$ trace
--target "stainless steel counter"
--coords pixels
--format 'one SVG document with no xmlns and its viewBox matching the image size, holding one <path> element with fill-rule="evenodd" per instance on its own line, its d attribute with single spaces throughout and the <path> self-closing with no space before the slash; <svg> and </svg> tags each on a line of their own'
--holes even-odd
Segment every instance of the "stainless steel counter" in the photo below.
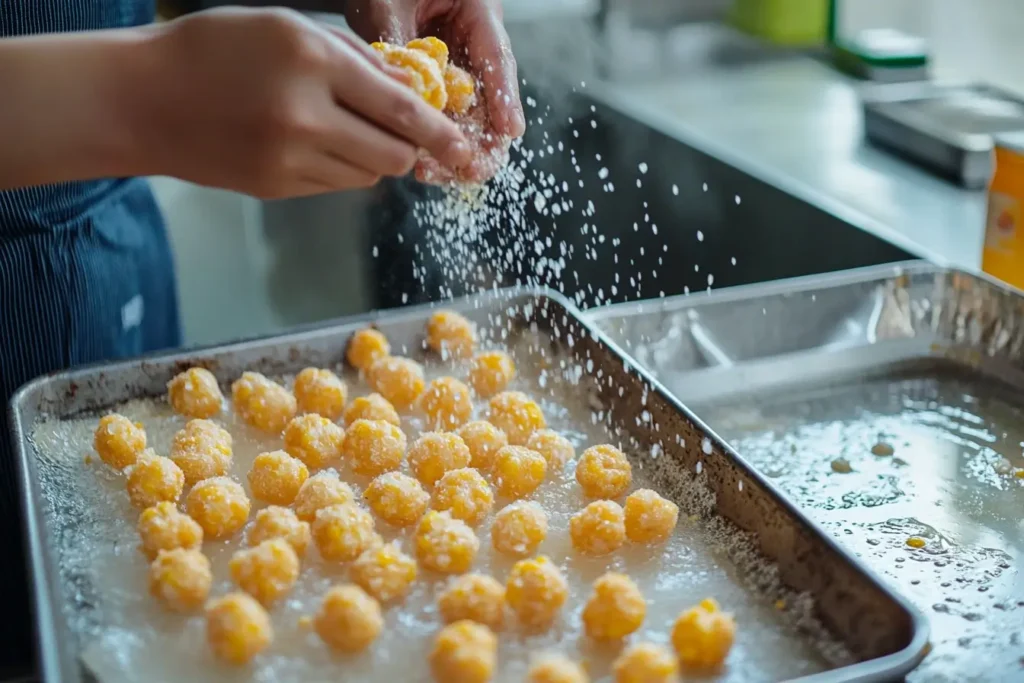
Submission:
<svg viewBox="0 0 1024 683">
<path fill-rule="evenodd" d="M 979 264 L 985 207 L 985 193 L 967 191 L 864 143 L 857 84 L 811 58 L 782 58 L 759 64 L 748 64 L 742 69 L 718 68 L 686 73 L 671 83 L 597 83 L 588 86 L 593 97 L 670 135 L 684 136 L 692 145 L 779 186 L 813 204 L 924 257 L 972 269 Z"/>
<path fill-rule="evenodd" d="M 527 31 L 513 25 L 513 41 L 530 45 L 526 59 L 532 64 L 559 63 L 561 75 L 603 104 L 778 187 L 814 205 L 925 258 L 967 268 L 979 266 L 985 206 L 984 193 L 965 190 L 864 142 L 858 83 L 813 57 L 771 48 L 721 25 L 693 24 L 657 34 L 620 27 L 602 44 L 597 39 L 573 41 L 571 50 L 557 37 L 579 32 L 588 22 L 579 18 L 575 30 L 567 19 Z M 600 79 L 592 61 L 594 54 L 612 66 L 609 74 Z"/>
</svg>

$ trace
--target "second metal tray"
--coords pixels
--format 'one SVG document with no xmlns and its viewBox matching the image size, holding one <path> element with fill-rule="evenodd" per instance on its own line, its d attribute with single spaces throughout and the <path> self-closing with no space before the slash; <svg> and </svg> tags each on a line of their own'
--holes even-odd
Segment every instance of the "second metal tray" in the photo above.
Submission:
<svg viewBox="0 0 1024 683">
<path fill-rule="evenodd" d="M 567 364 L 547 373 L 548 382 L 566 383 L 580 401 L 589 401 L 588 415 L 607 426 L 632 453 L 643 454 L 633 465 L 672 487 L 705 486 L 713 499 L 709 508 L 685 511 L 697 514 L 692 523 L 713 525 L 724 518 L 727 527 L 747 532 L 753 544 L 734 557 L 725 551 L 715 572 L 751 590 L 777 584 L 785 593 L 812 607 L 805 616 L 823 625 L 857 662 L 809 676 L 814 681 L 869 681 L 897 679 L 913 668 L 924 654 L 927 628 L 920 614 L 883 586 L 855 560 L 812 523 L 644 371 L 634 366 L 605 336 L 579 318 L 579 312 L 554 293 L 528 291 L 519 293 L 501 292 L 456 302 L 453 307 L 467 314 L 494 338 L 509 339 L 531 334 Z M 37 448 L 30 436 L 41 419 L 71 420 L 133 399 L 162 396 L 166 381 L 184 367 L 202 363 L 226 383 L 247 368 L 277 375 L 296 371 L 305 365 L 336 366 L 350 334 L 372 321 L 388 335 L 397 351 L 421 356 L 423 324 L 430 310 L 420 307 L 277 337 L 206 350 L 160 356 L 73 371 L 40 379 L 23 388 L 12 401 L 12 422 L 21 465 L 24 503 L 44 680 L 73 682 L 84 678 L 79 663 L 84 634 L 76 629 L 75 610 L 93 610 L 96 621 L 103 607 L 90 603 L 90 570 L 69 571 L 63 549 L 96 532 L 87 522 L 94 513 L 68 494 L 68 480 L 82 464 L 75 459 L 53 463 L 53 454 Z M 726 679 L 769 677 L 770 644 L 761 661 L 722 674 Z M 763 650 L 776 634 L 750 623 L 747 640 Z M 689 596 L 687 583 L 670 576 L 666 585 Z M 125 553 L 124 548 L 96 546 L 97 553 Z M 83 521 L 72 528 L 60 523 L 73 514 Z M 574 562 L 570 556 L 554 556 L 556 563 Z M 423 667 L 417 667 L 410 680 L 423 678 Z M 787 628 L 785 615 L 779 613 L 778 629 Z M 361 677 L 359 668 L 349 668 L 347 675 Z M 667 624 L 650 624 L 660 634 Z M 164 655 L 151 648 L 146 651 L 158 659 Z"/>
<path fill-rule="evenodd" d="M 1016 567 L 1024 553 L 1024 456 L 1024 296 L 987 278 L 917 262 L 724 290 L 712 294 L 609 307 L 591 313 L 591 320 L 623 346 L 750 462 L 931 617 L 933 652 L 909 678 L 922 681 L 947 680 L 998 681 L 1020 679 L 1024 644 L 1019 628 L 1024 610 L 1024 578 Z M 913 535 L 924 540 L 922 549 L 906 545 Z"/>
</svg>

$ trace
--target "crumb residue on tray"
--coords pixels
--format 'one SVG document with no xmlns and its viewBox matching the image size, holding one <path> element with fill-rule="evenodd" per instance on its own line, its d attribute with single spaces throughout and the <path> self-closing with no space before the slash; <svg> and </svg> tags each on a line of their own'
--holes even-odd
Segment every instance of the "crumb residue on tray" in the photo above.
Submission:
<svg viewBox="0 0 1024 683">
<path fill-rule="evenodd" d="M 679 506 L 678 524 L 665 540 L 648 546 L 625 539 L 614 552 L 595 556 L 574 550 L 569 520 L 593 501 L 584 496 L 576 479 L 575 460 L 550 459 L 543 482 L 533 492 L 513 487 L 526 513 L 534 503 L 543 509 L 543 519 L 526 514 L 495 543 L 490 536 L 493 519 L 513 501 L 496 488 L 494 505 L 466 507 L 460 496 L 440 495 L 438 505 L 468 514 L 479 545 L 469 570 L 505 585 L 524 548 L 527 557 L 546 556 L 567 582 L 566 598 L 548 629 L 525 634 L 514 618 L 499 633 L 493 681 L 523 681 L 536 653 L 562 654 L 573 662 L 585 662 L 593 681 L 608 680 L 622 647 L 600 646 L 584 635 L 582 612 L 599 577 L 610 571 L 628 576 L 646 601 L 646 616 L 626 643 L 649 643 L 671 649 L 670 632 L 679 614 L 711 595 L 736 621 L 735 643 L 725 666 L 711 679 L 723 681 L 783 680 L 822 671 L 850 659 L 814 619 L 812 600 L 782 588 L 777 569 L 757 553 L 755 540 L 713 514 L 715 499 L 705 484 L 705 474 L 689 472 L 662 454 L 639 451 L 628 436 L 629 424 L 617 434 L 597 418 L 586 385 L 587 367 L 573 362 L 534 329 L 509 333 L 503 344 L 515 359 L 519 376 L 506 387 L 537 400 L 548 428 L 564 436 L 578 455 L 595 444 L 610 443 L 622 449 L 632 466 L 632 485 L 616 500 L 623 504 L 629 491 L 652 489 Z M 358 580 L 376 591 L 376 558 L 367 554 L 354 578 L 347 563 L 327 562 L 310 539 L 295 585 L 268 604 L 273 640 L 242 670 L 227 667 L 210 654 L 203 615 L 170 614 L 148 595 L 146 556 L 139 550 L 138 515 L 125 494 L 123 476 L 98 462 L 88 463 L 97 416 L 67 420 L 43 420 L 32 431 L 52 537 L 59 557 L 66 616 L 86 662 L 102 681 L 250 681 L 375 680 L 430 681 L 428 663 L 444 621 L 437 602 L 456 580 L 426 567 L 420 559 L 417 577 L 383 603 L 380 634 L 359 653 L 338 655 L 311 628 L 330 588 Z M 244 422 L 229 405 L 213 419 L 233 436 L 233 452 L 229 472 L 252 500 L 250 523 L 271 506 L 254 498 L 247 476 L 258 454 L 282 450 L 283 440 Z M 350 488 L 339 505 L 364 505 L 364 493 L 370 486 L 369 505 L 376 509 L 386 491 L 416 487 L 407 459 L 402 461 L 397 474 L 358 475 L 344 457 L 318 475 L 311 471 L 305 486 L 336 473 Z M 122 415 L 144 424 L 150 448 L 167 454 L 174 435 L 187 422 L 164 401 L 140 400 L 115 407 Z M 211 600 L 238 590 L 229 567 L 233 554 L 247 546 L 248 528 L 221 541 L 207 538 L 201 549 L 211 561 Z M 392 551 L 416 559 L 418 524 L 392 526 L 375 515 L 376 531 Z M 438 362 L 433 355 L 413 354 L 424 367 L 425 381 L 444 375 L 466 378 L 471 361 Z M 371 392 L 355 372 L 333 367 L 348 385 L 348 401 Z M 428 426 L 404 413 L 401 426 L 411 445 Z M 472 420 L 487 417 L 487 401 L 475 399 Z M 412 340 L 390 339 L 392 347 L 418 348 Z M 294 377 L 274 377 L 282 386 L 291 387 Z M 448 476 L 442 471 L 425 489 Z M 627 506 L 626 525 L 635 522 Z"/>
</svg>

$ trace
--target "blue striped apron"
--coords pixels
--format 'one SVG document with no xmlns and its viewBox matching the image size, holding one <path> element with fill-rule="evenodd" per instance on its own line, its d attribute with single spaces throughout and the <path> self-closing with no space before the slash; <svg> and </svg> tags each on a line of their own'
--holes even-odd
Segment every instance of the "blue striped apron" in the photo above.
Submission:
<svg viewBox="0 0 1024 683">
<path fill-rule="evenodd" d="M 172 258 L 161 215 L 145 179 L 104 179 L 0 191 L 0 386 L 5 404 L 20 385 L 41 374 L 79 364 L 128 356 L 179 345 L 180 337 Z M 0 623 L 0 679 L 31 666 L 33 642 L 25 586 L 26 582 L 10 438 L 5 434 L 0 442 L 0 603 L 5 608 Z M 0 0 L 0 36 L 90 30 L 146 24 L 154 20 L 154 0 Z"/>
</svg>

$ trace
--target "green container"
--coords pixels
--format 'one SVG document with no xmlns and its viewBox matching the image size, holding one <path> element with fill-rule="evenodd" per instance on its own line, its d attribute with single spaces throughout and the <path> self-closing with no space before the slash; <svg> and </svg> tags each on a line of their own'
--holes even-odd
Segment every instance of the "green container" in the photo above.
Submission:
<svg viewBox="0 0 1024 683">
<path fill-rule="evenodd" d="M 730 17 L 732 22 L 738 29 L 777 44 L 793 46 L 809 46 L 826 44 L 829 8 L 829 0 L 734 0 Z"/>
</svg>

